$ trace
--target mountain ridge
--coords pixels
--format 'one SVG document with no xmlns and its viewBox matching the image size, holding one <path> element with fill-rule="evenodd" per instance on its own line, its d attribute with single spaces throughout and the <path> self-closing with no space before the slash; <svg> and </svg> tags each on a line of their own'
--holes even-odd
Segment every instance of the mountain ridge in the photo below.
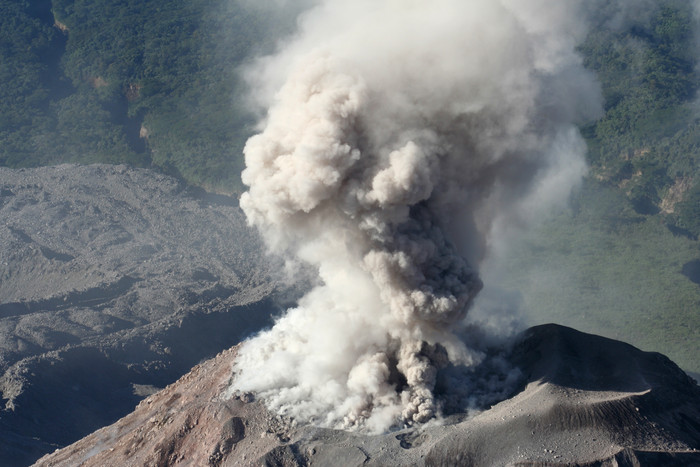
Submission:
<svg viewBox="0 0 700 467">
<path fill-rule="evenodd" d="M 199 465 L 218 466 L 241 465 L 307 466 L 318 465 L 462 465 L 469 466 L 498 465 L 537 466 L 563 465 L 580 466 L 609 465 L 700 465 L 700 387 L 667 358 L 659 354 L 643 352 L 627 344 L 552 324 L 533 327 L 521 334 L 510 358 L 524 374 L 523 386 L 515 395 L 474 416 L 454 415 L 442 421 L 375 436 L 296 424 L 292 420 L 272 414 L 251 393 L 222 398 L 229 385 L 236 346 L 197 366 L 177 382 L 141 402 L 133 413 L 68 447 L 40 459 L 35 466 L 102 465 Z M 595 373 L 568 371 L 576 361 Z M 630 386 L 619 387 L 631 376 L 636 376 Z"/>
</svg>

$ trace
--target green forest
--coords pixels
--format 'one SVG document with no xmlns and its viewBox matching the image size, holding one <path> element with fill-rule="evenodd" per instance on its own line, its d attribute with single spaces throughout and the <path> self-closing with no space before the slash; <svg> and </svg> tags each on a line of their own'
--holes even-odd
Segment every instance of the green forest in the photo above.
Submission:
<svg viewBox="0 0 700 467">
<path fill-rule="evenodd" d="M 659 0 L 651 10 L 623 27 L 610 27 L 611 5 L 604 6 L 580 50 L 586 67 L 596 73 L 604 93 L 604 116 L 580 129 L 588 144 L 589 175 L 568 209 L 537 228 L 514 250 L 503 283 L 520 293 L 526 314 L 532 322 L 554 321 L 630 342 L 646 350 L 662 351 L 690 371 L 700 372 L 700 245 L 700 127 L 698 19 L 689 0 Z M 0 4 L 0 166 L 30 167 L 63 163 L 123 163 L 160 170 L 207 190 L 232 194 L 241 193 L 242 148 L 257 118 L 246 110 L 244 85 L 237 71 L 240 65 L 275 46 L 277 41 L 294 31 L 296 2 L 281 2 L 276 10 L 255 8 L 254 3 L 223 0 L 15 0 Z"/>
<path fill-rule="evenodd" d="M 613 12 L 601 11 L 600 19 L 580 48 L 586 67 L 595 72 L 602 86 L 605 113 L 601 119 L 580 129 L 587 141 L 590 172 L 566 212 L 559 213 L 529 234 L 510 256 L 504 283 L 520 294 L 526 314 L 532 322 L 555 322 L 633 343 L 642 349 L 663 352 L 689 371 L 700 372 L 700 262 L 700 126 L 698 21 L 689 2 L 680 0 L 659 1 L 655 10 L 622 29 L 610 28 L 607 22 Z"/>
<path fill-rule="evenodd" d="M 243 144 L 252 131 L 253 118 L 241 103 L 243 90 L 236 66 L 274 46 L 276 40 L 292 30 L 295 16 L 281 7 L 273 16 L 252 6 L 245 8 L 223 0 L 157 1 L 128 0 L 118 1 L 82 0 L 22 0 L 0 3 L 0 64 L 0 166 L 29 167 L 68 162 L 83 163 L 104 162 L 156 168 L 181 178 L 192 184 L 219 191 L 239 191 Z"/>
<path fill-rule="evenodd" d="M 580 49 L 586 67 L 596 72 L 602 86 L 605 116 L 581 129 L 587 141 L 590 172 L 581 191 L 575 195 L 569 209 L 553 218 L 533 232 L 511 258 L 507 282 L 521 292 L 530 317 L 536 322 L 551 321 L 630 342 L 644 349 L 664 352 L 690 371 L 700 372 L 700 270 L 700 126 L 698 22 L 689 1 L 661 1 L 646 17 L 617 31 L 606 25 L 607 12 L 601 11 L 601 23 L 595 26 Z"/>
</svg>

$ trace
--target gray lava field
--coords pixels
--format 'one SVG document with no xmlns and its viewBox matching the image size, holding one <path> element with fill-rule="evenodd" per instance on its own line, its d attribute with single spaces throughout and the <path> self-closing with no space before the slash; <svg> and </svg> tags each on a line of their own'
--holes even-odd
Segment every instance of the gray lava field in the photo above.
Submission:
<svg viewBox="0 0 700 467">
<path fill-rule="evenodd" d="M 13 170 L 0 167 L 0 387 L 3 399 L 0 414 L 0 465 L 27 465 L 45 453 L 72 442 L 130 412 L 141 399 L 177 379 L 197 363 L 234 344 L 267 324 L 276 308 L 271 297 L 280 286 L 270 275 L 280 265 L 267 258 L 256 234 L 246 226 L 244 216 L 234 198 L 195 191 L 175 179 L 148 170 L 106 165 L 62 166 Z"/>
</svg>

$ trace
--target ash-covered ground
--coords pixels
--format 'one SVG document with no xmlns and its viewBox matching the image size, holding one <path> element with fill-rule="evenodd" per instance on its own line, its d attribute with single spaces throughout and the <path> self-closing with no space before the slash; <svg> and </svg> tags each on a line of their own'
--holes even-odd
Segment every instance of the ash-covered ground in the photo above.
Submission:
<svg viewBox="0 0 700 467">
<path fill-rule="evenodd" d="M 147 170 L 105 165 L 83 166 L 62 166 L 17 170 L 0 168 L 0 388 L 3 400 L 0 415 L 0 465 L 27 465 L 43 454 L 70 443 L 130 412 L 142 398 L 174 381 L 200 361 L 232 345 L 267 324 L 276 308 L 270 297 L 280 285 L 270 275 L 280 265 L 267 258 L 256 233 L 248 229 L 236 199 L 194 191 L 172 178 Z"/>
<path fill-rule="evenodd" d="M 339 465 L 656 465 L 700 465 L 700 388 L 663 355 L 642 352 L 621 343 L 555 326 L 541 326 L 524 333 L 511 351 L 502 357 L 522 375 L 519 385 L 480 414 L 452 412 L 449 417 L 397 431 L 373 435 L 321 428 L 269 412 L 263 400 L 247 393 L 228 398 L 237 348 L 199 365 L 178 382 L 155 394 L 207 357 L 228 348 L 270 323 L 278 294 L 298 296 L 273 278 L 281 265 L 266 257 L 256 234 L 246 227 L 244 218 L 234 199 L 190 191 L 174 179 L 149 171 L 117 166 L 63 166 L 26 170 L 0 169 L 0 355 L 4 409 L 0 414 L 0 465 L 23 466 L 100 428 L 95 433 L 39 461 L 38 465 Z"/>
<path fill-rule="evenodd" d="M 475 415 L 460 414 L 397 431 L 373 435 L 318 427 L 269 412 L 251 393 L 232 398 L 221 397 L 229 384 L 238 346 L 198 366 L 174 384 L 143 401 L 132 414 L 66 448 L 45 457 L 35 465 L 42 467 L 101 466 L 110 465 L 197 466 L 459 466 L 472 467 L 513 466 L 526 467 L 669 466 L 684 467 L 700 465 L 700 388 L 672 362 L 661 354 L 644 352 L 624 343 L 554 325 L 542 325 L 522 332 L 506 358 L 523 372 L 522 385 L 512 396 Z"/>
</svg>

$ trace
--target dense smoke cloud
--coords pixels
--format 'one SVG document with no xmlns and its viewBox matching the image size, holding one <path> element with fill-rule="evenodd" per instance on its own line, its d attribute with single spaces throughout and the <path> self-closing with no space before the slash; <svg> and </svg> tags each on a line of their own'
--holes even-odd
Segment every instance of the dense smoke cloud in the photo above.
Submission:
<svg viewBox="0 0 700 467">
<path fill-rule="evenodd" d="M 302 16 L 299 34 L 275 55 L 261 59 L 249 72 L 256 102 L 269 110 L 258 134 L 246 143 L 244 181 L 249 188 L 240 201 L 250 223 L 260 230 L 272 251 L 317 267 L 319 283 L 267 331 L 248 341 L 239 353 L 233 390 L 256 391 L 273 409 L 305 421 L 341 428 L 358 427 L 373 431 L 429 420 L 441 409 L 434 392 L 438 370 L 449 364 L 468 367 L 479 362 L 483 354 L 455 334 L 482 285 L 475 268 L 515 228 L 539 218 L 555 205 L 563 203 L 585 172 L 584 145 L 574 124 L 593 118 L 600 108 L 599 91 L 592 76 L 584 70 L 574 48 L 586 32 L 579 20 L 579 2 L 554 0 L 449 0 L 427 1 L 326 0 Z"/>
</svg>

